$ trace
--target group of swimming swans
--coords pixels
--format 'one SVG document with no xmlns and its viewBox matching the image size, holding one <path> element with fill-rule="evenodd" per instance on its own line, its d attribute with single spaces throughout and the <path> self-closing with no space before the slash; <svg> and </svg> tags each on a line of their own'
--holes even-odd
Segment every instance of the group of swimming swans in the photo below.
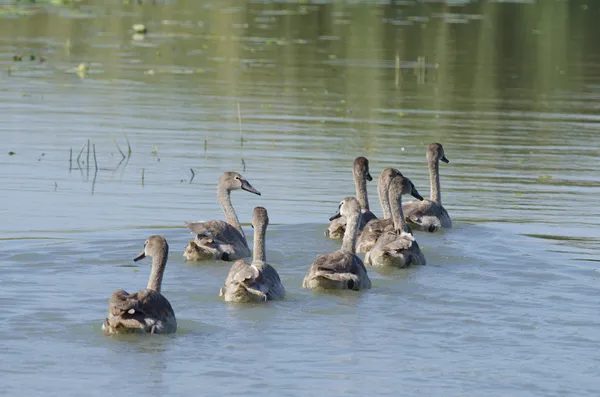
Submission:
<svg viewBox="0 0 600 397">
<path fill-rule="evenodd" d="M 353 165 L 353 174 L 357 197 L 347 197 L 342 200 L 326 231 L 325 236 L 343 241 L 340 249 L 317 257 L 308 270 L 302 284 L 305 289 L 341 289 L 358 290 L 371 288 L 371 283 L 365 265 L 378 266 L 406 267 L 412 265 L 425 265 L 426 261 L 414 236 L 411 228 L 429 232 L 452 227 L 452 222 L 441 201 L 439 173 L 439 161 L 449 162 L 440 143 L 432 143 L 428 147 L 426 156 L 429 168 L 431 189 L 429 201 L 423 198 L 409 179 L 395 168 L 385 168 L 378 179 L 378 194 L 383 213 L 382 218 L 378 218 L 370 211 L 366 186 L 372 179 L 367 158 L 357 157 Z M 225 172 L 220 178 L 217 195 L 227 221 L 218 220 L 185 223 L 195 237 L 185 248 L 184 256 L 189 262 L 213 259 L 234 262 L 219 295 L 229 302 L 262 302 L 285 298 L 285 289 L 275 268 L 266 262 L 265 237 L 269 221 L 267 210 L 261 206 L 253 209 L 252 224 L 254 230 L 253 259 L 251 263 L 246 260 L 251 254 L 245 235 L 231 202 L 230 193 L 237 189 L 260 195 L 254 187 L 237 172 Z M 138 261 L 147 256 L 152 257 L 152 269 L 146 289 L 130 294 L 121 289 L 114 292 L 109 301 L 108 315 L 101 326 L 106 334 L 129 332 L 174 333 L 178 326 L 172 306 L 161 293 L 161 285 L 169 250 L 166 238 L 155 234 L 146 240 L 142 251 L 133 261 Z M 411 195 L 418 200 L 402 203 L 402 195 Z M 364 262 L 356 253 L 366 253 Z"/>
</svg>

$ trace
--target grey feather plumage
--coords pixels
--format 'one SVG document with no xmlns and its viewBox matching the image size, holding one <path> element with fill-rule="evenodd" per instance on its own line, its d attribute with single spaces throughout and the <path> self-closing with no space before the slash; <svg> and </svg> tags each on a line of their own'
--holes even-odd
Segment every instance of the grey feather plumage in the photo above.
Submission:
<svg viewBox="0 0 600 397">
<path fill-rule="evenodd" d="M 253 214 L 252 224 L 255 231 L 254 240 L 254 257 L 252 263 L 249 263 L 245 260 L 239 260 L 233 263 L 224 285 L 221 289 L 219 295 L 224 297 L 225 301 L 232 302 L 256 302 L 272 300 L 283 299 L 285 295 L 285 289 L 275 268 L 266 262 L 265 234 L 268 223 L 268 215 L 266 210 L 262 207 L 255 207 Z"/>
<path fill-rule="evenodd" d="M 341 216 L 345 216 L 348 221 L 342 244 L 341 249 L 323 255 L 319 255 L 310 266 L 304 279 L 302 284 L 304 288 L 315 289 L 345 289 L 356 290 L 367 289 L 371 287 L 371 282 L 369 278 L 365 267 L 362 261 L 356 254 L 355 246 L 361 214 L 361 209 L 358 200 L 352 197 L 347 197 L 340 204 L 338 212 L 332 219 Z"/>
<path fill-rule="evenodd" d="M 411 201 L 403 204 L 403 210 L 406 221 L 410 223 L 415 229 L 431 232 L 435 232 L 443 228 L 452 228 L 452 221 L 448 213 L 442 203 L 439 173 L 439 161 L 447 163 L 450 161 L 446 158 L 442 144 L 437 143 L 433 143 L 428 146 L 426 157 L 428 164 L 430 180 L 430 199 L 421 201 Z"/>
<path fill-rule="evenodd" d="M 116 290 L 111 296 L 109 300 L 108 314 L 102 325 L 103 330 L 107 335 L 128 332 L 157 333 L 176 333 L 177 323 L 174 311 L 169 301 L 161 293 L 162 280 L 168 257 L 168 245 L 164 237 L 156 235 L 150 237 L 144 245 L 144 250 L 133 260 L 137 261 L 147 256 L 152 257 L 152 266 L 147 288 L 131 294 L 122 289 Z"/>
<path fill-rule="evenodd" d="M 187 260 L 196 261 L 211 259 L 219 259 L 231 261 L 250 256 L 251 254 L 245 235 L 232 204 L 230 195 L 231 191 L 241 189 L 259 195 L 261 194 L 249 184 L 238 172 L 225 172 L 220 178 L 217 190 L 217 196 L 226 217 L 226 221 L 216 220 L 184 223 L 196 237 L 187 245 L 184 252 L 184 256 Z"/>
</svg>

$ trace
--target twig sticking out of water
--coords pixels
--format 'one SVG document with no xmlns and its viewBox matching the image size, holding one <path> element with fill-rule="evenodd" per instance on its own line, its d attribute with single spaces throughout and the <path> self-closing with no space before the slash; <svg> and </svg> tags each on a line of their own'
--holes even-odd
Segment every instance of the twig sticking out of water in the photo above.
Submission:
<svg viewBox="0 0 600 397">
<path fill-rule="evenodd" d="M 190 169 L 192 176 L 189 182 L 191 184 L 195 176 L 195 173 L 193 169 L 191 167 Z"/>
<path fill-rule="evenodd" d="M 72 167 L 72 148 L 70 148 L 69 163 L 69 173 L 71 173 Z"/>
<path fill-rule="evenodd" d="M 58 183 L 54 182 L 55 189 L 53 190 L 56 191 L 57 191 L 57 184 Z"/>
<path fill-rule="evenodd" d="M 242 161 L 243 171 L 241 172 L 245 172 L 246 170 L 246 165 L 244 160 L 242 157 L 241 163 Z"/>
<path fill-rule="evenodd" d="M 243 145 L 244 140 L 243 138 L 243 134 L 242 123 L 240 105 L 238 101 L 237 103 L 238 121 L 239 125 L 240 135 L 240 143 L 242 147 Z"/>
<path fill-rule="evenodd" d="M 123 128 L 123 134 L 127 143 L 128 147 L 128 158 L 131 157 L 132 151 L 129 139 L 128 138 Z"/>
<path fill-rule="evenodd" d="M 114 170 L 115 173 L 119 168 L 120 168 L 123 163 L 124 165 L 121 171 L 120 177 L 122 178 L 124 172 L 127 165 L 129 161 L 129 157 L 125 158 L 127 159 L 124 158 L 123 157 Z"/>
<path fill-rule="evenodd" d="M 97 159 L 96 154 L 95 148 L 95 144 L 93 144 L 93 153 L 95 165 L 95 170 L 92 185 L 92 195 L 94 195 L 95 189 L 96 180 L 98 171 Z"/>
<path fill-rule="evenodd" d="M 96 169 L 94 173 L 94 175 L 92 185 L 92 195 L 94 195 L 95 191 L 95 187 L 97 176 L 98 170 Z"/>
<path fill-rule="evenodd" d="M 96 157 L 95 144 L 93 144 L 93 153 L 95 165 L 95 171 L 97 172 L 98 170 L 97 159 Z"/>
<path fill-rule="evenodd" d="M 204 151 L 206 154 L 207 150 L 207 139 L 205 136 L 204 141 Z"/>
<path fill-rule="evenodd" d="M 145 170 L 143 167 L 142 171 L 142 175 L 141 180 L 142 187 L 144 186 L 145 174 L 144 176 L 145 172 Z"/>
<path fill-rule="evenodd" d="M 117 165 L 114 170 L 115 172 L 119 169 L 121 165 L 125 160 L 125 158 L 122 158 Z"/>
<path fill-rule="evenodd" d="M 127 142 L 128 150 L 127 157 L 121 149 L 115 138 L 113 138 L 113 141 L 118 150 L 122 157 L 115 169 L 115 171 L 119 169 L 121 165 L 125 162 L 126 166 L 132 154 L 131 145 L 123 128 L 123 134 L 126 141 Z"/>
<path fill-rule="evenodd" d="M 80 159 L 84 149 L 85 149 L 86 145 L 85 142 L 81 149 L 77 158 L 77 163 L 79 168 L 81 169 Z"/>
<path fill-rule="evenodd" d="M 87 155 L 86 160 L 87 176 L 89 179 L 89 168 L 90 150 L 90 141 L 88 138 L 87 145 Z"/>
<path fill-rule="evenodd" d="M 118 144 L 114 138 L 113 137 L 113 141 L 119 152 L 122 156 L 122 159 L 125 159 L 126 157 L 122 150 L 120 148 Z"/>
</svg>

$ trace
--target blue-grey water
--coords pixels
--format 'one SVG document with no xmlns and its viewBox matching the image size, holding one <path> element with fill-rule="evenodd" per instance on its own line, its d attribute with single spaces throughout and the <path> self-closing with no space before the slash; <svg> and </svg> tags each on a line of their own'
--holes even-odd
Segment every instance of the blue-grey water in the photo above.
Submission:
<svg viewBox="0 0 600 397">
<path fill-rule="evenodd" d="M 576 1 L 523 3 L 466 2 L 315 2 L 191 1 L 145 2 L 10 2 L 0 5 L 0 253 L 0 394 L 27 396 L 102 395 L 133 394 L 181 396 L 193 394 L 307 396 L 596 396 L 600 391 L 599 327 L 600 169 L 600 52 L 597 47 L 597 5 Z M 425 196 L 430 190 L 424 148 L 433 141 L 441 142 L 451 163 L 440 165 L 443 203 L 454 220 L 454 228 L 437 234 L 415 233 L 427 259 L 427 266 L 383 272 L 368 269 L 374 288 L 358 293 L 317 294 L 300 288 L 302 279 L 313 258 L 340 246 L 322 235 L 341 198 L 353 194 L 351 163 L 358 154 L 368 157 L 374 177 L 389 165 L 400 169 Z M 285 300 L 263 305 L 230 305 L 217 296 L 231 263 L 185 263 L 181 253 L 190 236 L 183 221 L 224 218 L 216 198 L 216 183 L 223 171 L 240 171 L 263 195 L 233 192 L 233 203 L 250 239 L 252 207 L 260 205 L 268 208 L 267 260 L 277 268 L 288 293 Z M 163 287 L 180 323 L 176 335 L 107 337 L 100 332 L 110 293 L 120 287 L 132 292 L 145 287 L 151 264 L 131 261 L 150 234 L 164 234 L 171 249 Z M 373 212 L 380 213 L 374 181 L 368 185 Z M 145 23 L 149 33 L 135 36 L 132 25 Z"/>
</svg>

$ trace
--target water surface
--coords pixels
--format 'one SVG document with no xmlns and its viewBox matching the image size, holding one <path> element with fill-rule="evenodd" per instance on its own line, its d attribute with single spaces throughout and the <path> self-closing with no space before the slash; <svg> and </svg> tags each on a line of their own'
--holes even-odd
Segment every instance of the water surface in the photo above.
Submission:
<svg viewBox="0 0 600 397">
<path fill-rule="evenodd" d="M 598 249 L 600 245 L 598 101 L 600 97 L 600 55 L 597 48 L 596 6 L 575 1 L 534 4 L 463 2 L 455 6 L 407 1 L 397 5 L 325 2 L 180 1 L 137 3 L 82 1 L 71 5 L 17 3 L 0 9 L 0 107 L 2 111 L 0 165 L 0 249 L 3 254 L 0 282 L 3 391 L 10 396 L 127 393 L 186 395 L 202 390 L 228 395 L 245 395 L 256 390 L 269 395 L 405 395 L 568 396 L 596 395 L 599 389 Z M 300 289 L 302 278 L 315 256 L 339 247 L 322 234 L 341 197 L 354 194 L 350 165 L 358 154 L 369 158 L 373 176 L 388 166 L 398 167 L 425 196 L 430 188 L 424 154 L 427 143 L 441 141 L 451 164 L 441 164 L 444 203 L 456 227 L 435 235 L 416 233 L 429 265 L 423 267 L 383 272 L 368 270 L 374 287 L 363 293 L 318 294 Z M 181 255 L 190 236 L 182 222 L 223 218 L 216 197 L 216 183 L 222 171 L 240 171 L 263 195 L 233 192 L 233 202 L 243 223 L 248 226 L 253 206 L 266 206 L 271 222 L 267 236 L 267 258 L 278 270 L 287 290 L 286 300 L 261 306 L 236 306 L 223 303 L 216 295 L 231 265 L 224 263 L 186 264 Z M 106 338 L 100 331 L 110 293 L 118 287 L 133 291 L 146 285 L 150 263 L 132 263 L 149 234 L 164 234 L 172 247 L 163 290 L 175 309 L 180 327 L 174 336 Z M 131 29 L 134 23 L 145 23 L 149 33 L 138 38 Z M 371 205 L 380 214 L 375 185 L 370 183 Z M 127 157 L 127 136 L 133 152 L 123 161 L 115 142 Z"/>
</svg>

